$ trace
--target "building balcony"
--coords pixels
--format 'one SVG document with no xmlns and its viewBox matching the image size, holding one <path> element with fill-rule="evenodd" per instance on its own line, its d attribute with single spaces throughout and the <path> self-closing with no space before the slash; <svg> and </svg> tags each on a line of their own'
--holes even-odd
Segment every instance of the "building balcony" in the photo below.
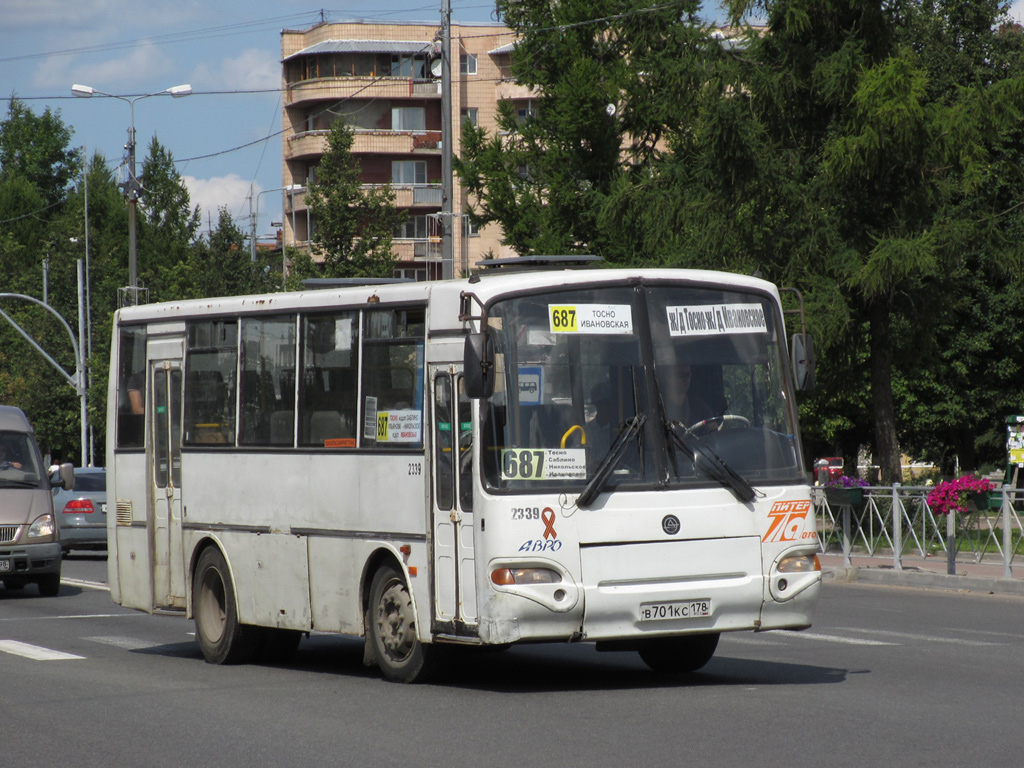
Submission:
<svg viewBox="0 0 1024 768">
<path fill-rule="evenodd" d="M 346 77 L 311 80 L 288 84 L 286 96 L 286 107 L 300 106 L 308 102 L 353 98 L 366 99 L 441 98 L 440 82 L 433 80 L 423 81 L 405 78 Z"/>
<path fill-rule="evenodd" d="M 352 154 L 388 154 L 392 155 L 429 154 L 439 155 L 441 151 L 441 131 L 422 131 L 362 130 L 356 129 L 353 140 Z M 327 150 L 327 139 L 328 131 L 308 131 L 288 137 L 285 149 L 285 159 L 294 159 L 322 156 Z"/>
<path fill-rule="evenodd" d="M 495 90 L 495 94 L 496 100 L 518 100 L 538 98 L 539 92 L 530 86 L 522 85 L 516 83 L 510 80 L 504 80 L 497 83 Z"/>
<path fill-rule="evenodd" d="M 401 262 L 418 261 L 441 261 L 441 245 L 439 237 L 423 239 L 393 239 L 392 244 L 392 251 L 397 261 Z"/>
<path fill-rule="evenodd" d="M 442 184 L 401 185 L 391 185 L 391 189 L 395 194 L 395 207 L 400 209 L 417 208 L 440 208 L 442 204 Z M 285 211 L 290 214 L 294 212 L 304 212 L 307 208 L 305 188 L 303 191 L 292 193 L 286 196 Z M 384 185 L 364 184 L 363 189 L 379 188 Z"/>
</svg>

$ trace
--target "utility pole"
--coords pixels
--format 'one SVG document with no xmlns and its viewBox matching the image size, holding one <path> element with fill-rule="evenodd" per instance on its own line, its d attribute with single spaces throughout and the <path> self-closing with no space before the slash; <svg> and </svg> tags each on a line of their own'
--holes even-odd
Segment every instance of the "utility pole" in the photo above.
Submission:
<svg viewBox="0 0 1024 768">
<path fill-rule="evenodd" d="M 450 0 L 442 0 L 442 29 L 441 33 L 442 55 L 442 129 L 441 133 L 442 147 L 442 205 L 441 222 L 442 232 L 441 241 L 442 279 L 450 279 L 454 277 L 453 218 L 453 142 L 452 115 L 453 101 L 451 87 L 451 7 Z"/>
</svg>

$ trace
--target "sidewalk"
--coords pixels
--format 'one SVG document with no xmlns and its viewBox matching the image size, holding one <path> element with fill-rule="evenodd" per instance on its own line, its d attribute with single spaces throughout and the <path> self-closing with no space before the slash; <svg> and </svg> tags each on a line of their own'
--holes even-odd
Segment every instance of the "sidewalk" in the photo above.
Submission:
<svg viewBox="0 0 1024 768">
<path fill-rule="evenodd" d="M 980 563 L 963 559 L 957 561 L 954 575 L 947 574 L 947 562 L 944 555 L 932 558 L 925 558 L 904 556 L 901 569 L 896 568 L 892 557 L 871 557 L 855 555 L 851 557 L 851 566 L 846 566 L 842 553 L 830 553 L 825 555 L 819 555 L 823 573 L 823 579 L 849 583 L 855 582 L 924 588 L 934 588 L 986 593 L 1024 596 L 1024 562 L 1015 567 L 1014 577 L 1006 578 L 1002 561 L 991 560 Z"/>
</svg>

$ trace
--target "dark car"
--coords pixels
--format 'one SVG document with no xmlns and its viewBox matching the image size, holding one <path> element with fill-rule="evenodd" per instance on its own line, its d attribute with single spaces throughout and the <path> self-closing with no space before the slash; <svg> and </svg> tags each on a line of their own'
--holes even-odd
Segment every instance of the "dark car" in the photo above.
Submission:
<svg viewBox="0 0 1024 768">
<path fill-rule="evenodd" d="M 75 468 L 75 487 L 70 491 L 54 489 L 54 510 L 60 534 L 60 543 L 64 555 L 73 549 L 107 550 L 106 511 L 106 472 L 104 468 Z"/>
</svg>

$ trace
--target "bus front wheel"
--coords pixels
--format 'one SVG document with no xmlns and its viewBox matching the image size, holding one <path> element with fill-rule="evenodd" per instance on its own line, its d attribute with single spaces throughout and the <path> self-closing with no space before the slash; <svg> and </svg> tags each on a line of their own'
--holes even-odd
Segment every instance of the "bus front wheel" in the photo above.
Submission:
<svg viewBox="0 0 1024 768">
<path fill-rule="evenodd" d="M 407 683 L 422 680 L 429 670 L 434 648 L 426 646 L 419 641 L 411 597 L 408 587 L 403 577 L 393 566 L 385 565 L 377 571 L 371 583 L 367 615 L 367 629 L 374 658 L 384 676 L 393 681 Z"/>
<path fill-rule="evenodd" d="M 666 638 L 657 638 L 645 641 L 638 649 L 638 653 L 646 665 L 656 672 L 668 675 L 679 675 L 694 672 L 706 665 L 714 655 L 720 637 L 719 633 L 705 634 Z"/>
<path fill-rule="evenodd" d="M 228 567 L 220 551 L 212 545 L 200 554 L 193 580 L 193 610 L 197 638 L 206 661 L 213 664 L 226 664 L 242 662 L 250 659 L 255 650 L 256 628 L 241 624 L 238 620 L 236 600 Z"/>
</svg>

